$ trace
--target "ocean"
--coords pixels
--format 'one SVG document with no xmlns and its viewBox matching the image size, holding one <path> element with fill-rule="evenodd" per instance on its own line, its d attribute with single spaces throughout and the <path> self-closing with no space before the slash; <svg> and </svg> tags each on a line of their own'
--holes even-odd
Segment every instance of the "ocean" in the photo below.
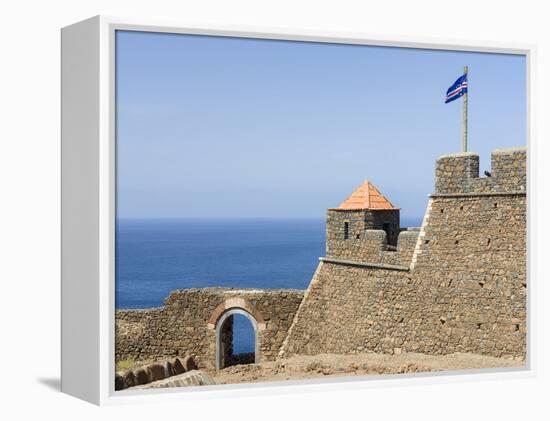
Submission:
<svg viewBox="0 0 550 421">
<path fill-rule="evenodd" d="M 209 287 L 263 288 L 287 288 L 306 289 L 317 266 L 319 257 L 325 255 L 325 219 L 188 219 L 118 219 L 116 226 L 116 262 L 115 303 L 117 309 L 147 308 L 161 306 L 172 290 L 186 288 Z M 243 316 L 236 316 L 234 320 L 234 353 L 251 352 L 254 348 L 253 331 L 249 321 Z M 402 226 L 420 226 L 421 217 L 402 221 Z"/>
</svg>

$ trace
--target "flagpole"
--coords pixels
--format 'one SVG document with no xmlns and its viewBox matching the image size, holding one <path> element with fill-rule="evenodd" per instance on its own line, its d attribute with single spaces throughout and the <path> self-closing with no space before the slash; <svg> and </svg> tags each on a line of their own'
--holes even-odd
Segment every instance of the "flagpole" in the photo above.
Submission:
<svg viewBox="0 0 550 421">
<path fill-rule="evenodd" d="M 463 96 L 463 110 L 462 133 L 462 152 L 466 152 L 467 150 L 467 146 L 468 112 L 468 92 L 466 92 Z M 467 76 L 468 70 L 468 66 L 464 66 L 464 74 L 466 74 Z"/>
</svg>

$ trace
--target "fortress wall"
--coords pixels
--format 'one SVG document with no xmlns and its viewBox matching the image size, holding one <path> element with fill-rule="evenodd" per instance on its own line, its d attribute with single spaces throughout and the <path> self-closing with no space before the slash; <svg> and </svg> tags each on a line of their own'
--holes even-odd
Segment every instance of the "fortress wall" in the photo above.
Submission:
<svg viewBox="0 0 550 421">
<path fill-rule="evenodd" d="M 390 265 L 401 265 L 401 261 L 400 256 L 398 252 L 393 250 L 391 251 L 385 251 L 381 252 L 380 259 L 380 263 Z"/>
<path fill-rule="evenodd" d="M 527 159 L 526 148 L 517 148 L 499 149 L 492 152 L 491 159 L 491 167 L 492 175 L 498 182 L 499 191 L 526 191 L 527 171 Z"/>
<path fill-rule="evenodd" d="M 418 315 L 411 314 L 408 302 L 414 298 L 416 290 L 410 279 L 401 272 L 378 268 L 366 268 L 325 262 L 321 262 L 297 314 L 294 323 L 280 355 L 286 357 L 297 354 L 313 355 L 323 353 L 334 353 L 347 354 L 366 351 L 391 352 L 397 347 L 402 347 L 407 334 L 406 330 L 415 324 L 414 319 L 419 320 Z M 408 320 L 406 325 L 399 322 L 406 315 Z"/>
<path fill-rule="evenodd" d="M 471 152 L 466 152 L 442 156 L 436 161 L 435 186 L 435 191 L 440 194 L 461 193 L 470 191 L 470 186 L 471 180 L 479 177 L 479 156 Z"/>
<path fill-rule="evenodd" d="M 380 263 L 385 264 L 403 266 L 409 266 L 417 241 L 419 235 L 419 231 L 413 230 L 409 231 L 405 230 L 399 233 L 396 250 L 394 251 L 382 251 L 380 255 Z M 377 261 L 373 261 L 370 263 L 378 263 Z"/>
<path fill-rule="evenodd" d="M 526 207 L 524 161 L 525 150 L 514 150 L 507 153 L 493 153 L 494 178 L 484 192 L 472 192 L 472 188 L 482 188 L 464 177 L 458 182 L 447 177 L 441 168 L 449 168 L 450 173 L 472 174 L 477 162 L 472 153 L 464 159 L 438 161 L 437 193 L 430 198 L 430 215 L 418 236 L 418 246 L 412 259 L 417 263 L 411 271 L 401 271 L 385 268 L 363 267 L 321 261 L 279 355 L 286 356 L 298 354 L 416 351 L 431 354 L 467 352 L 497 356 L 526 357 Z M 511 180 L 502 179 L 509 175 Z"/>
<path fill-rule="evenodd" d="M 157 344 L 153 339 L 150 331 L 156 326 L 158 320 L 162 320 L 165 316 L 165 308 L 155 308 L 151 309 L 119 310 L 115 312 L 115 361 L 133 358 L 137 360 L 148 359 L 151 354 L 152 350 L 157 348 Z"/>
<path fill-rule="evenodd" d="M 343 233 L 334 235 L 333 230 L 333 237 L 327 240 L 327 244 L 331 243 L 327 248 L 327 257 L 330 258 L 351 261 L 362 263 L 377 263 L 395 265 L 408 265 L 412 257 L 419 233 L 419 231 L 409 231 L 405 230 L 400 232 L 398 237 L 396 250 L 387 250 L 387 235 L 385 231 L 374 229 L 367 229 L 360 234 L 360 238 L 350 238 L 347 240 L 343 240 Z"/>
<path fill-rule="evenodd" d="M 399 256 L 400 264 L 408 266 L 412 258 L 413 253 L 416 245 L 419 234 L 419 230 L 405 230 L 400 232 L 398 239 L 397 249 Z"/>
<path fill-rule="evenodd" d="M 432 209 L 430 219 L 421 238 L 420 250 L 412 277 L 421 283 L 422 287 L 418 302 L 439 310 L 440 314 L 440 327 L 448 333 L 448 339 L 442 342 L 441 351 L 447 353 L 456 349 L 498 356 L 505 355 L 525 356 L 526 350 L 526 302 L 527 292 L 526 269 L 526 195 L 512 194 L 500 196 L 484 195 L 465 197 L 432 197 Z"/>
<path fill-rule="evenodd" d="M 153 360 L 176 355 L 194 355 L 199 368 L 215 368 L 216 339 L 214 326 L 209 323 L 216 312 L 217 317 L 224 313 L 223 305 L 241 299 L 249 303 L 253 312 L 262 317 L 262 328 L 258 330 L 259 360 L 273 360 L 279 350 L 303 296 L 303 290 L 269 290 L 206 288 L 180 290 L 172 292 L 166 301 L 164 307 L 152 309 L 136 310 L 116 310 L 115 351 L 116 361 L 132 358 L 138 361 Z"/>
<path fill-rule="evenodd" d="M 440 157 L 436 163 L 436 171 L 435 194 L 442 194 L 496 193 L 517 191 L 526 192 L 526 148 L 519 148 L 499 149 L 492 152 L 491 159 L 491 177 L 479 177 L 479 156 L 471 152 L 453 154 Z"/>
</svg>

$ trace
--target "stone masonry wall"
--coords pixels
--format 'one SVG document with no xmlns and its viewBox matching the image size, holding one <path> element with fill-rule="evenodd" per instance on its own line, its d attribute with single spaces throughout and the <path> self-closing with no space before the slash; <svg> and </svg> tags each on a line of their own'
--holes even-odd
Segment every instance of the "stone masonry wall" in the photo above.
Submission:
<svg viewBox="0 0 550 421">
<path fill-rule="evenodd" d="M 415 245 L 418 232 L 412 231 L 399 231 L 399 210 L 381 211 L 358 210 L 354 211 L 329 209 L 327 215 L 327 229 L 326 257 L 331 258 L 359 262 L 372 262 L 392 264 L 396 265 L 401 264 L 402 259 L 409 260 Z M 390 224 L 393 237 L 393 249 L 389 248 L 388 235 L 382 228 L 384 223 Z M 348 226 L 348 239 L 345 238 L 345 222 Z"/>
<path fill-rule="evenodd" d="M 457 184 L 447 172 L 460 176 L 468 165 L 475 167 L 476 155 L 468 154 L 467 159 L 438 160 L 436 176 L 437 193 L 430 198 L 430 214 L 420 232 L 416 234 L 417 246 L 410 260 L 416 263 L 410 270 L 392 270 L 384 267 L 352 265 L 322 260 L 309 287 L 279 355 L 334 353 L 354 353 L 368 351 L 395 353 L 410 351 L 437 354 L 468 352 L 497 356 L 526 357 L 526 204 L 525 150 L 493 152 L 493 175 L 484 187 L 475 180 L 477 173 L 472 171 Z"/>
<path fill-rule="evenodd" d="M 511 148 L 509 149 L 501 149 L 493 151 L 491 157 L 491 177 L 479 177 L 479 156 L 470 152 L 442 156 L 436 162 L 436 194 L 492 193 L 518 191 L 526 192 L 526 148 Z"/>
<path fill-rule="evenodd" d="M 378 244 L 375 245 L 367 244 L 373 240 L 377 243 L 378 239 L 369 234 L 370 231 L 379 230 L 383 229 L 384 223 L 389 225 L 390 238 L 386 233 L 384 247 L 388 244 L 395 246 L 397 243 L 397 238 L 399 234 L 399 210 L 351 210 L 329 209 L 327 213 L 326 236 L 327 234 L 327 256 L 338 257 L 344 258 L 344 256 L 350 257 L 350 254 L 358 255 L 361 253 L 379 252 L 376 248 Z M 348 228 L 348 239 L 345 238 L 345 229 L 346 223 Z M 349 246 L 353 243 L 353 247 Z"/>
<path fill-rule="evenodd" d="M 151 360 L 178 355 L 194 355 L 199 368 L 214 368 L 216 347 L 215 327 L 211 323 L 213 319 L 222 315 L 226 309 L 224 303 L 231 308 L 234 303 L 237 307 L 239 302 L 245 300 L 250 307 L 246 309 L 254 312 L 261 327 L 258 331 L 258 360 L 273 360 L 277 354 L 303 296 L 303 291 L 274 289 L 275 290 L 202 288 L 173 291 L 167 299 L 164 306 L 160 308 L 137 310 L 116 310 L 115 351 L 116 361 L 132 358 L 136 360 Z"/>
<path fill-rule="evenodd" d="M 376 240 L 372 245 L 368 240 L 363 237 L 366 229 L 365 222 L 365 212 L 360 210 L 354 211 L 341 211 L 332 209 L 327 211 L 326 230 L 326 255 L 331 257 L 348 258 L 360 252 L 355 249 L 358 248 L 363 249 L 362 253 L 378 253 L 380 246 Z M 345 238 L 345 226 L 346 222 L 348 229 L 348 239 Z M 353 248 L 348 246 L 351 240 L 357 246 Z"/>
<path fill-rule="evenodd" d="M 399 235 L 396 249 L 392 250 L 385 250 L 381 252 L 379 261 L 375 260 L 368 262 L 375 263 L 380 263 L 389 265 L 404 266 L 408 266 L 411 260 L 416 244 L 419 233 L 419 230 L 410 229 L 412 230 L 405 229 L 399 233 Z"/>
<path fill-rule="evenodd" d="M 415 228 L 410 228 L 404 230 L 400 232 L 398 239 L 397 250 L 399 254 L 399 258 L 400 264 L 404 265 L 408 265 L 412 258 L 413 253 L 416 245 L 420 230 Z"/>
<path fill-rule="evenodd" d="M 400 232 L 400 212 L 397 208 L 392 210 L 374 210 L 366 211 L 367 217 L 366 229 L 371 230 L 383 230 L 384 224 L 388 224 L 387 241 L 388 245 L 397 246 L 398 236 Z"/>
<path fill-rule="evenodd" d="M 397 243 L 397 247 L 392 250 L 388 248 L 386 231 L 376 229 L 363 231 L 361 239 L 351 239 L 347 240 L 339 239 L 334 239 L 330 240 L 330 248 L 327 246 L 327 258 L 363 263 L 365 262 L 386 264 L 393 265 L 408 265 L 415 247 L 419 232 L 414 230 L 404 230 L 400 232 Z"/>
</svg>

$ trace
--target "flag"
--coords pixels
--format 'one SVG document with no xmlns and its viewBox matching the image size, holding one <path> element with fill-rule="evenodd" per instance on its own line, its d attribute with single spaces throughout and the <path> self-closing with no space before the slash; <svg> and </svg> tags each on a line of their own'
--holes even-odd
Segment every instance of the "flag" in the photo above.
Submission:
<svg viewBox="0 0 550 421">
<path fill-rule="evenodd" d="M 467 74 L 464 74 L 454 82 L 448 90 L 446 94 L 445 103 L 448 103 L 462 96 L 468 92 Z"/>
</svg>

